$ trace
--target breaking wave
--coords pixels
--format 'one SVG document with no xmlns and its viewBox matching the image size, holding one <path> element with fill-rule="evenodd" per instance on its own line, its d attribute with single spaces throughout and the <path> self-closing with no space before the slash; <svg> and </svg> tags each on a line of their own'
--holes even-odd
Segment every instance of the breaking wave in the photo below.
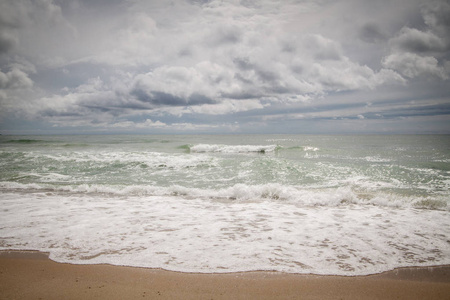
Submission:
<svg viewBox="0 0 450 300">
<path fill-rule="evenodd" d="M 379 191 L 373 192 L 358 191 L 351 187 L 347 186 L 335 188 L 305 188 L 294 186 L 288 186 L 275 183 L 258 185 L 238 184 L 229 187 L 217 189 L 190 188 L 178 185 L 172 185 L 167 187 L 146 185 L 115 185 L 83 184 L 76 186 L 63 185 L 41 184 L 34 183 L 28 184 L 13 182 L 0 182 L 0 188 L 5 192 L 10 191 L 58 193 L 97 195 L 124 196 L 149 196 L 180 197 L 186 199 L 198 199 L 223 202 L 263 202 L 270 201 L 296 205 L 302 207 L 327 206 L 331 207 L 351 205 L 370 205 L 384 207 L 405 207 L 422 208 L 436 210 L 450 210 L 445 196 L 426 197 L 401 195 Z"/>
<path fill-rule="evenodd" d="M 198 145 L 190 146 L 189 148 L 191 152 L 202 153 L 212 152 L 227 153 L 264 153 L 273 152 L 280 148 L 276 145 L 231 145 L 209 144 L 196 144 Z"/>
</svg>

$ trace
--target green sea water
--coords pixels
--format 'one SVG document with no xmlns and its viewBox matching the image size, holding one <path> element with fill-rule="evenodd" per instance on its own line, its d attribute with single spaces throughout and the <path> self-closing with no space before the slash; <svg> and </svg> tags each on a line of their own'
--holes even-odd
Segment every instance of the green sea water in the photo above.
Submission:
<svg viewBox="0 0 450 300">
<path fill-rule="evenodd" d="M 62 136 L 0 136 L 0 249 L 30 249 L 50 252 L 53 260 L 71 263 L 105 263 L 159 268 L 191 272 L 227 272 L 257 270 L 274 270 L 296 273 L 355 275 L 375 273 L 403 266 L 450 264 L 450 136 L 445 135 L 82 135 Z"/>
</svg>

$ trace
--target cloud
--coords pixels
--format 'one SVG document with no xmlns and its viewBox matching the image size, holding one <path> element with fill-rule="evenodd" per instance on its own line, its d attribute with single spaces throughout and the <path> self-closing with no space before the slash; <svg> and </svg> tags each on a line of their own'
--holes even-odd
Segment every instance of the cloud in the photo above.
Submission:
<svg viewBox="0 0 450 300">
<path fill-rule="evenodd" d="M 450 23 L 447 18 L 450 12 L 450 3 L 443 1 L 430 1 L 423 5 L 420 11 L 422 17 L 426 25 L 423 29 L 404 27 L 392 38 L 389 41 L 390 53 L 382 59 L 382 66 L 396 71 L 408 78 L 415 78 L 421 76 L 434 76 L 444 80 L 449 78 L 449 71 L 447 67 L 448 63 L 450 46 Z"/>
<path fill-rule="evenodd" d="M 36 94 L 33 93 L 34 83 L 32 79 L 30 79 L 29 74 L 35 72 L 34 66 L 22 60 L 23 64 L 17 63 L 13 63 L 8 66 L 8 70 L 4 72 L 0 70 L 0 120 L 5 117 L 21 114 L 28 110 L 29 104 L 27 101 L 31 95 Z"/>
<path fill-rule="evenodd" d="M 156 107 L 161 106 L 182 106 L 191 105 L 210 104 L 215 103 L 214 99 L 218 93 L 215 89 L 220 88 L 221 83 L 226 75 L 219 66 L 215 66 L 207 62 L 196 64 L 196 67 L 165 66 L 158 68 L 152 72 L 137 75 L 134 79 L 129 94 L 142 102 L 149 103 Z"/>
<path fill-rule="evenodd" d="M 11 33 L 5 30 L 4 31 L 0 31 L 0 55 L 8 52 L 15 48 L 18 43 L 18 40 L 16 36 L 15 36 Z"/>
<path fill-rule="evenodd" d="M 21 46 L 19 52 L 30 53 L 38 49 L 32 48 L 26 49 L 26 46 L 32 45 L 37 46 L 48 41 L 49 36 L 45 31 L 52 33 L 68 33 L 64 30 L 74 31 L 75 30 L 63 16 L 60 6 L 54 3 L 50 0 L 39 0 L 35 1 L 29 0 L 5 0 L 0 3 L 0 30 L 3 41 L 8 40 L 15 46 Z M 44 35 L 48 37 L 42 41 L 39 41 Z M 62 37 L 58 34 L 57 38 Z"/>
<path fill-rule="evenodd" d="M 266 105 L 262 104 L 260 100 L 252 99 L 248 100 L 225 100 L 218 104 L 214 105 L 207 105 L 209 104 L 204 105 L 191 107 L 183 113 L 192 113 L 212 115 L 222 115 L 243 112 L 252 110 L 256 110 L 263 109 L 270 105 L 266 104 Z"/>
<path fill-rule="evenodd" d="M 139 88 L 137 88 L 132 91 L 131 95 L 136 96 L 137 99 L 143 102 L 149 103 L 157 107 L 160 106 L 188 106 L 214 103 L 214 101 L 200 94 L 196 93 L 192 94 L 186 98 L 178 97 L 168 93 L 156 91 L 150 91 L 148 92 Z"/>
<path fill-rule="evenodd" d="M 383 60 L 383 66 L 397 71 L 403 75 L 407 77 L 412 78 L 423 75 L 430 75 L 438 77 L 445 80 L 449 78 L 446 70 L 438 65 L 438 60 L 431 56 L 422 56 L 412 53 L 406 52 L 408 53 L 395 53 L 388 56 Z"/>
<path fill-rule="evenodd" d="M 108 125 L 109 126 L 113 128 L 129 128 L 133 129 L 142 128 L 163 128 L 167 126 L 165 123 L 158 121 L 155 122 L 150 119 L 146 119 L 145 121 L 140 123 L 136 123 L 131 121 L 126 121 L 118 122 Z"/>
<path fill-rule="evenodd" d="M 242 28 L 238 27 L 240 26 L 226 24 L 222 24 L 211 30 L 211 31 L 206 39 L 207 45 L 214 46 L 214 47 L 228 45 L 232 45 L 241 42 L 244 34 Z"/>
<path fill-rule="evenodd" d="M 182 0 L 166 1 L 118 0 L 110 1 L 8 0 L 0 2 L 0 99 L 2 117 L 19 116 L 52 124 L 106 129 L 108 125 L 117 130 L 143 130 L 147 128 L 162 130 L 179 130 L 185 124 L 194 130 L 236 130 L 236 126 L 273 120 L 279 112 L 321 118 L 329 112 L 336 113 L 336 105 L 345 103 L 344 109 L 359 107 L 347 115 L 361 121 L 368 121 L 381 93 L 395 88 L 394 99 L 411 99 L 412 86 L 419 86 L 430 95 L 439 86 L 441 95 L 448 92 L 439 82 L 448 80 L 450 72 L 448 1 L 388 0 L 363 2 L 350 0 L 323 1 L 319 0 L 254 1 Z M 375 104 L 370 108 L 364 107 L 368 97 Z M 336 95 L 359 95 L 350 97 L 352 103 Z"/>
<path fill-rule="evenodd" d="M 424 22 L 437 33 L 442 36 L 448 36 L 450 29 L 450 21 L 448 16 L 450 15 L 450 3 L 447 1 L 437 0 L 429 1 L 423 6 L 421 11 L 424 19 Z"/>
<path fill-rule="evenodd" d="M 31 88 L 33 85 L 33 81 L 29 78 L 27 74 L 15 66 L 14 68 L 8 72 L 4 73 L 0 71 L 0 88 L 3 89 L 22 89 Z"/>
<path fill-rule="evenodd" d="M 397 50 L 406 52 L 419 53 L 441 52 L 445 50 L 447 46 L 445 40 L 437 36 L 433 33 L 429 31 L 424 32 L 417 29 L 412 28 L 404 27 L 399 33 L 396 37 L 390 40 L 391 47 Z"/>
<path fill-rule="evenodd" d="M 368 43 L 375 44 L 375 43 L 379 43 L 385 40 L 387 36 L 386 35 L 377 23 L 368 23 L 364 25 L 360 28 L 359 34 L 359 38 Z"/>
<path fill-rule="evenodd" d="M 32 1 L 28 0 L 7 1 L 0 1 L 0 86 L 2 90 L 0 94 L 0 113 L 2 117 L 9 116 L 23 116 L 36 109 L 32 107 L 36 99 L 44 94 L 36 83 L 34 78 L 39 71 L 38 66 L 42 56 L 51 55 L 56 52 L 50 51 L 49 47 L 61 44 L 60 34 L 70 32 L 74 29 L 65 19 L 59 6 L 49 0 Z"/>
</svg>

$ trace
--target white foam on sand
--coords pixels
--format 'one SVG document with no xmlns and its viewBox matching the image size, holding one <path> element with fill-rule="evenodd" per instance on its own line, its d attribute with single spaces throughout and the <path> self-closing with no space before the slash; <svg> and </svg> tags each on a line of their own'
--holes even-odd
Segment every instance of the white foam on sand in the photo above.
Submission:
<svg viewBox="0 0 450 300">
<path fill-rule="evenodd" d="M 358 275 L 377 273 L 399 267 L 450 264 L 450 248 L 447 243 L 450 232 L 449 211 L 423 210 L 407 207 L 399 208 L 366 204 L 342 203 L 338 205 L 307 206 L 270 197 L 248 198 L 237 201 L 224 197 L 211 198 L 168 195 L 136 196 L 131 195 L 67 193 L 35 190 L 29 193 L 4 192 L 1 197 L 0 226 L 0 249 L 30 249 L 50 252 L 50 258 L 57 261 L 78 264 L 95 264 L 99 263 L 158 268 L 188 272 L 228 272 L 258 270 L 273 270 L 295 273 Z"/>
</svg>

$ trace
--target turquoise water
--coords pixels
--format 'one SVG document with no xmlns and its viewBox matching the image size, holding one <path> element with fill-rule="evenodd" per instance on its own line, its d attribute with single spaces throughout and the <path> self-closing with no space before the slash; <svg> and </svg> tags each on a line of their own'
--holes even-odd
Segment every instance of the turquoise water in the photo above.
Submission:
<svg viewBox="0 0 450 300">
<path fill-rule="evenodd" d="M 167 136 L 153 135 L 125 136 L 102 135 L 76 136 L 0 136 L 0 199 L 4 208 L 0 216 L 0 249 L 31 249 L 49 251 L 53 259 L 73 263 L 106 263 L 154 267 L 191 272 L 221 272 L 266 269 L 300 273 L 335 274 L 369 274 L 400 266 L 450 263 L 449 247 L 450 209 L 450 135 L 367 135 L 343 136 L 287 135 L 206 135 Z"/>
</svg>

